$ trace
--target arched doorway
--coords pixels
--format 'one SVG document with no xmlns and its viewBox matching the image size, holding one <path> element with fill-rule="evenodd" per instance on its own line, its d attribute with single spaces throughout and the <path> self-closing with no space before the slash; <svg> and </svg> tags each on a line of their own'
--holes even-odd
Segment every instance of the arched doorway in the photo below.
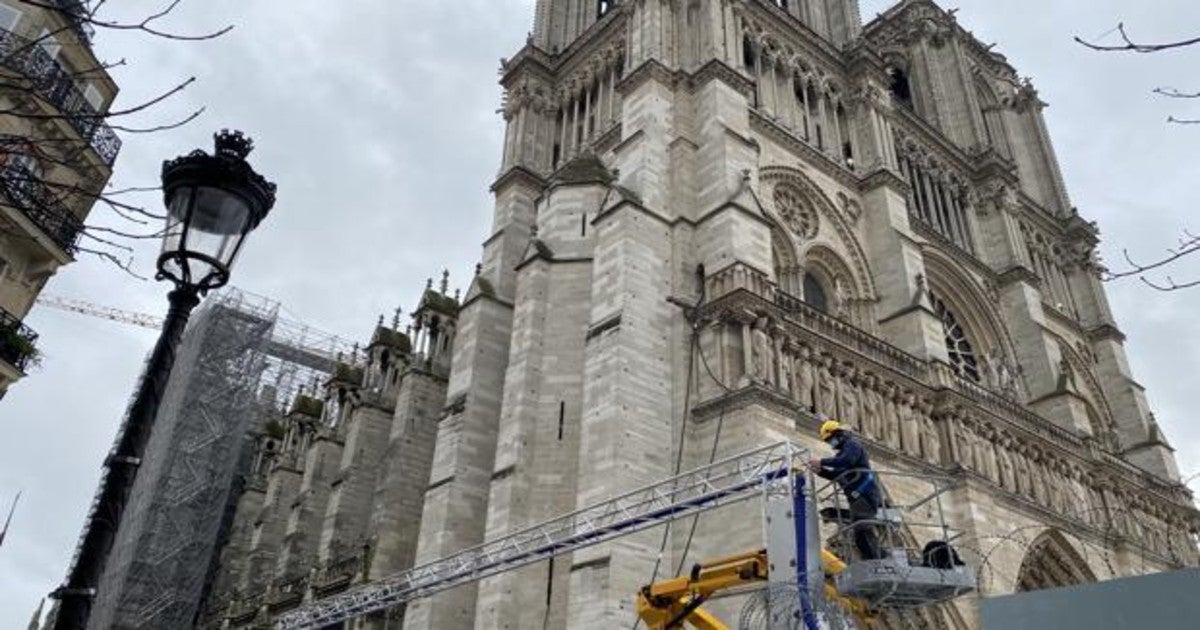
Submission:
<svg viewBox="0 0 1200 630">
<path fill-rule="evenodd" d="M 1038 537 L 1030 546 L 1019 572 L 1016 585 L 1016 591 L 1023 592 L 1077 585 L 1095 582 L 1096 577 L 1085 561 L 1065 537 L 1056 530 L 1050 530 Z"/>
</svg>

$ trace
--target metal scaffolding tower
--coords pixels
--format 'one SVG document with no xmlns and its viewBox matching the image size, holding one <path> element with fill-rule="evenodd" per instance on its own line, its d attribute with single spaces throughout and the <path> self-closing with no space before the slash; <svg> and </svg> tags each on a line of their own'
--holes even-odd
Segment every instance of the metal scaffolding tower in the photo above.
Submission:
<svg viewBox="0 0 1200 630">
<path fill-rule="evenodd" d="M 279 323 L 279 303 L 230 288 L 208 299 L 186 332 L 151 439 L 93 607 L 90 626 L 109 628 L 190 628 L 211 577 L 211 565 L 227 523 L 232 490 L 248 465 L 249 437 L 271 413 L 289 402 L 298 390 L 333 373 L 337 353 L 351 354 L 346 342 L 296 323 Z"/>
</svg>

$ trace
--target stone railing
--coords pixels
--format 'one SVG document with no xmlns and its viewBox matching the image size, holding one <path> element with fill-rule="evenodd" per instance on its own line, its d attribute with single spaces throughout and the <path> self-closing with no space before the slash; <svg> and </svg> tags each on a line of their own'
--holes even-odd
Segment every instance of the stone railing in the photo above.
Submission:
<svg viewBox="0 0 1200 630">
<path fill-rule="evenodd" d="M 59 61 L 49 55 L 37 42 L 0 28 L 0 66 L 19 75 L 29 82 L 31 91 L 57 109 L 62 116 L 91 147 L 105 165 L 111 166 L 120 150 L 121 142 L 114 132 L 104 121 L 105 114 L 97 111 L 87 100 L 77 85 L 78 73 L 73 73 L 65 69 Z"/>
<path fill-rule="evenodd" d="M 786 318 L 798 324 L 803 328 L 824 336 L 913 378 L 922 379 L 926 377 L 926 365 L 924 361 L 853 325 L 838 318 L 819 311 L 795 296 L 776 290 L 773 301 L 784 313 Z"/>
<path fill-rule="evenodd" d="M 1082 439 L 1075 431 L 1064 428 L 1037 414 L 1018 402 L 1000 395 L 978 384 L 960 376 L 956 376 L 950 381 L 952 389 L 996 416 L 1020 428 L 1062 448 L 1075 452 L 1083 448 L 1084 444 Z"/>
<path fill-rule="evenodd" d="M 66 205 L 62 203 L 40 178 L 23 166 L 11 162 L 0 169 L 0 187 L 13 206 L 18 209 L 32 222 L 68 254 L 74 255 L 83 226 Z"/>
<path fill-rule="evenodd" d="M 788 409 L 785 413 L 816 410 L 837 417 L 855 428 L 876 448 L 902 458 L 941 467 L 961 466 L 962 473 L 975 476 L 1025 505 L 1079 525 L 1079 529 L 1103 537 L 1119 514 L 1141 510 L 1128 501 L 1106 505 L 1100 494 L 1104 479 L 1116 480 L 1130 496 L 1142 496 L 1156 511 L 1189 510 L 1177 484 L 1155 478 L 1095 446 L 1074 430 L 1057 425 L 1020 403 L 954 374 L 947 365 L 926 362 L 778 290 L 752 269 L 731 267 L 708 286 L 725 292 L 703 306 L 701 316 L 714 322 L 704 330 L 717 350 L 716 371 L 728 386 L 769 391 L 771 401 Z M 1164 556 L 1166 535 L 1131 541 L 1150 555 Z M 1178 532 L 1179 524 L 1165 522 L 1156 530 Z M 766 288 L 770 298 L 754 293 L 751 287 Z"/>
<path fill-rule="evenodd" d="M 354 553 L 335 558 L 329 562 L 321 573 L 316 586 L 323 589 L 337 586 L 352 581 L 361 571 L 363 566 L 361 553 Z"/>
<path fill-rule="evenodd" d="M 35 332 L 14 315 L 0 307 L 0 359 L 10 364 L 23 373 L 31 362 L 35 359 L 37 352 L 35 344 L 38 336 Z"/>
<path fill-rule="evenodd" d="M 776 289 L 774 283 L 764 274 L 744 264 L 738 262 L 729 265 L 714 273 L 709 274 L 705 280 L 707 296 L 710 301 L 740 289 L 744 289 L 755 295 L 769 299 L 773 297 Z"/>
</svg>

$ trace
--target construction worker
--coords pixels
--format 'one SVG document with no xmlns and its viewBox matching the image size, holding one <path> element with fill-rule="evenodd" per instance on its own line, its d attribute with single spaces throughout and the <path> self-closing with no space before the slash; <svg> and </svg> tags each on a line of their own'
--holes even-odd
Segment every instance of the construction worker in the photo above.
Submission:
<svg viewBox="0 0 1200 630">
<path fill-rule="evenodd" d="M 849 505 L 851 528 L 853 532 L 855 545 L 864 560 L 879 559 L 883 557 L 875 529 L 871 524 L 862 522 L 876 519 L 877 512 L 882 503 L 880 489 L 866 451 L 860 442 L 835 420 L 826 420 L 819 429 L 820 439 L 830 445 L 837 452 L 834 457 L 812 459 L 809 463 L 810 468 L 822 478 L 833 480 L 841 487 Z"/>
</svg>

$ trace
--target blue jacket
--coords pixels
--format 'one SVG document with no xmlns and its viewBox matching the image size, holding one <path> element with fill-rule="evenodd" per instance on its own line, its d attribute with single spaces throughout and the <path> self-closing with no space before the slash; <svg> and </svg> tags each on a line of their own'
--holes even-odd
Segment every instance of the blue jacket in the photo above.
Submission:
<svg viewBox="0 0 1200 630">
<path fill-rule="evenodd" d="M 860 496 L 865 496 L 873 502 L 877 499 L 877 485 L 866 450 L 858 440 L 849 434 L 841 433 L 842 438 L 835 456 L 821 459 L 821 468 L 816 473 L 823 478 L 837 481 L 850 501 Z"/>
</svg>

